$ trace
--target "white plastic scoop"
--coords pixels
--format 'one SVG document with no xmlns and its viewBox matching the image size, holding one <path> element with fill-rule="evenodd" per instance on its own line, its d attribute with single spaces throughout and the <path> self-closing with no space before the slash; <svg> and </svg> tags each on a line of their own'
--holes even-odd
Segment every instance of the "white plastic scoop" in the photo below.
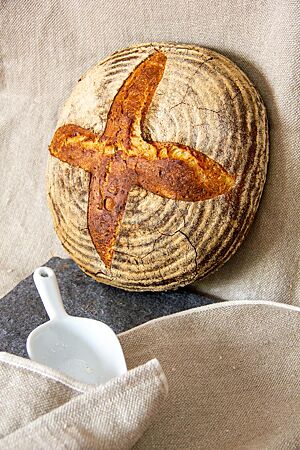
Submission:
<svg viewBox="0 0 300 450">
<path fill-rule="evenodd" d="M 27 351 L 30 359 L 51 367 L 60 371 L 82 382 L 90 384 L 102 384 L 114 377 L 124 374 L 127 370 L 124 355 L 118 339 L 114 332 L 105 324 L 95 320 L 70 316 L 65 311 L 54 271 L 47 267 L 41 267 L 35 270 L 33 277 L 36 286 L 50 320 L 41 325 L 31 332 L 27 340 Z"/>
</svg>

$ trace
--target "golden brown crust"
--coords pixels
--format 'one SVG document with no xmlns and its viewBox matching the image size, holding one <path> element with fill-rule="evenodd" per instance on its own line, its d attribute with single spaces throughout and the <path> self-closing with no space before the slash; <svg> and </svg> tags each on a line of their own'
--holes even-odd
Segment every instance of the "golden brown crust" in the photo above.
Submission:
<svg viewBox="0 0 300 450">
<path fill-rule="evenodd" d="M 114 99 L 108 115 L 106 127 L 102 136 L 72 124 L 62 126 L 56 132 L 49 148 L 52 155 L 74 166 L 79 167 L 91 173 L 88 212 L 88 228 L 96 249 L 107 268 L 111 266 L 114 247 L 125 209 L 128 195 L 133 186 L 138 186 L 151 192 L 170 199 L 186 201 L 203 201 L 226 193 L 234 186 L 235 176 L 231 175 L 219 164 L 200 152 L 180 144 L 148 141 L 142 136 L 143 122 L 158 84 L 162 78 L 167 56 L 157 51 L 140 63 L 126 80 Z"/>
</svg>

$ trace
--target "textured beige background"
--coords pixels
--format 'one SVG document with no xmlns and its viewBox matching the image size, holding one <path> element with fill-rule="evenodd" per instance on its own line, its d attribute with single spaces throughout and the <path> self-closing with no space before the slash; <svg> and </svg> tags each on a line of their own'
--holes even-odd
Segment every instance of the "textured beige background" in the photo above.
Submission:
<svg viewBox="0 0 300 450">
<path fill-rule="evenodd" d="M 48 145 L 58 117 L 58 111 L 76 81 L 84 71 L 103 57 L 119 48 L 138 42 L 153 41 L 176 41 L 193 43 L 213 48 L 232 58 L 249 76 L 261 92 L 267 107 L 270 121 L 271 157 L 267 184 L 258 216 L 246 241 L 235 257 L 218 272 L 197 285 L 199 290 L 224 299 L 246 299 L 273 300 L 295 304 L 300 304 L 298 262 L 299 244 L 299 110 L 299 2 L 295 0 L 244 1 L 226 0 L 222 2 L 215 0 L 209 2 L 180 0 L 162 1 L 155 0 L 129 1 L 70 1 L 25 2 L 8 0 L 1 2 L 0 23 L 1 90 L 0 95 L 1 154 L 0 173 L 1 188 L 0 207 L 0 296 L 4 294 L 22 278 L 53 255 L 64 255 L 53 229 L 45 198 L 44 180 Z"/>
</svg>

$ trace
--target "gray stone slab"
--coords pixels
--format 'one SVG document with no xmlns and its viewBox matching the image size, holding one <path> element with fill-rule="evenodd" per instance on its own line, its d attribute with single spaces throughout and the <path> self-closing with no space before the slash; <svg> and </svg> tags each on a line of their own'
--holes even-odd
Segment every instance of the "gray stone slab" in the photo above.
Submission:
<svg viewBox="0 0 300 450">
<path fill-rule="evenodd" d="M 53 269 L 57 276 L 64 304 L 69 314 L 101 320 L 113 328 L 117 333 L 127 330 L 152 319 L 184 310 L 213 303 L 210 299 L 189 291 L 187 288 L 171 291 L 155 293 L 151 292 L 129 292 L 96 282 L 82 272 L 72 260 L 65 260 L 58 258 L 53 258 L 45 264 Z M 0 351 L 5 351 L 21 356 L 27 356 L 25 344 L 28 335 L 33 329 L 48 319 L 34 284 L 32 275 L 21 282 L 8 294 L 0 300 Z"/>
</svg>

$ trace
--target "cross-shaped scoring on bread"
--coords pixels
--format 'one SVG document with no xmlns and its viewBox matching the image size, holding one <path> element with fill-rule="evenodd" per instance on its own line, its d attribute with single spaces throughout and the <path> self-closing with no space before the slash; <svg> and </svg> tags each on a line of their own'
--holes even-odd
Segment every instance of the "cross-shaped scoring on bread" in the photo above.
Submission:
<svg viewBox="0 0 300 450">
<path fill-rule="evenodd" d="M 201 152 L 184 145 L 168 142 L 155 142 L 145 139 L 142 134 L 143 122 L 156 89 L 163 75 L 167 58 L 163 52 L 156 51 L 139 64 L 125 81 L 113 100 L 108 116 L 106 126 L 102 135 L 73 124 L 67 124 L 57 129 L 49 147 L 51 154 L 62 161 L 83 169 L 91 174 L 89 192 L 88 215 L 88 228 L 95 248 L 108 269 L 111 265 L 115 244 L 126 205 L 128 195 L 132 186 L 139 186 L 151 192 L 170 199 L 193 202 L 206 200 L 227 193 L 235 185 L 235 176 L 230 174 L 219 164 Z"/>
</svg>

